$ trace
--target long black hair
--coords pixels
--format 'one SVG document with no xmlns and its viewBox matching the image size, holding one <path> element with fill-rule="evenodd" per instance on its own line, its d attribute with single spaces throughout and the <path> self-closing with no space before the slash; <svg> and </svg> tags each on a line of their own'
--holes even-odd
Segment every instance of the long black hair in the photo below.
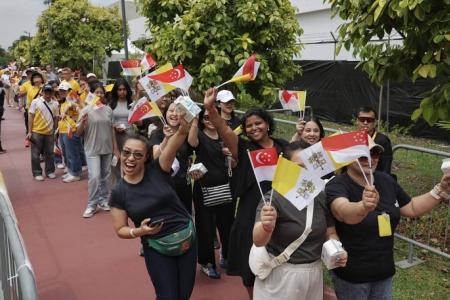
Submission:
<svg viewBox="0 0 450 300">
<path fill-rule="evenodd" d="M 118 78 L 115 82 L 111 92 L 111 100 L 109 104 L 109 105 L 113 110 L 116 108 L 118 100 L 118 89 L 120 86 L 124 86 L 127 92 L 126 96 L 127 102 L 127 107 L 133 102 L 132 97 L 132 92 L 131 88 L 129 84 L 126 80 L 122 78 Z"/>
</svg>

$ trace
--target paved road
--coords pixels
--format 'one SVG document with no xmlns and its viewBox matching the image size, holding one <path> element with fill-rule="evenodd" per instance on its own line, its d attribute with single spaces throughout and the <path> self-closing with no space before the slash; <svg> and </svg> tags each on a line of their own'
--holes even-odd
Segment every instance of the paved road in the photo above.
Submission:
<svg viewBox="0 0 450 300">
<path fill-rule="evenodd" d="M 121 299 L 154 299 L 154 291 L 145 268 L 143 259 L 137 255 L 140 245 L 138 240 L 122 240 L 115 235 L 109 214 L 102 212 L 89 219 L 83 219 L 81 215 L 86 206 L 87 196 L 87 174 L 83 175 L 83 181 L 68 184 L 61 181 L 62 170 L 58 170 L 56 180 L 47 179 L 43 182 L 36 182 L 31 175 L 30 150 L 24 147 L 24 127 L 22 113 L 7 107 L 2 127 L 2 145 L 8 152 L 0 156 L 0 170 L 4 175 L 11 201 L 18 219 L 21 232 L 36 275 L 39 298 L 45 300 L 106 299 L 110 300 Z M 192 299 L 197 300 L 223 299 L 242 300 L 248 299 L 246 291 L 243 287 L 239 278 L 227 276 L 222 272 L 222 280 L 211 280 L 198 271 Z"/>
</svg>

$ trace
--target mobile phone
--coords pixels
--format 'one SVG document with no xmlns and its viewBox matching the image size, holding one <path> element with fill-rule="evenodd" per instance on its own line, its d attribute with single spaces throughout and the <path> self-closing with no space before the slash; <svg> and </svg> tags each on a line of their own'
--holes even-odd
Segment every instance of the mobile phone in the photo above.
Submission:
<svg viewBox="0 0 450 300">
<path fill-rule="evenodd" d="M 158 226 L 165 221 L 163 220 L 165 219 L 160 219 L 158 220 L 157 220 L 150 222 L 149 226 L 151 227 Z"/>
</svg>

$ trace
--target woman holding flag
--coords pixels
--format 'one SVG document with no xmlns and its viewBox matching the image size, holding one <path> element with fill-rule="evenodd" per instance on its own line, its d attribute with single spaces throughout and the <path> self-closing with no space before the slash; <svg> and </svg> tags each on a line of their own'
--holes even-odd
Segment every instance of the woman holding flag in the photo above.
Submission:
<svg viewBox="0 0 450 300">
<path fill-rule="evenodd" d="M 429 212 L 443 201 L 450 201 L 450 173 L 445 174 L 437 185 L 428 193 L 411 198 L 390 175 L 376 170 L 380 155 L 384 149 L 369 137 L 370 158 L 363 157 L 347 166 L 347 172 L 338 176 L 329 182 L 326 187 L 327 201 L 331 211 L 336 220 L 336 229 L 344 248 L 348 251 L 349 259 L 346 267 L 333 270 L 332 276 L 336 294 L 339 299 L 387 299 L 392 299 L 392 280 L 395 270 L 393 250 L 394 244 L 394 234 L 401 216 L 416 218 Z"/>
<path fill-rule="evenodd" d="M 265 149 L 271 149 L 279 154 L 288 143 L 287 141 L 281 139 L 277 139 L 271 136 L 275 129 L 273 118 L 263 109 L 255 108 L 248 110 L 244 115 L 241 122 L 244 134 L 248 137 L 248 141 L 238 137 L 221 117 L 215 105 L 217 94 L 217 88 L 211 88 L 205 93 L 204 106 L 209 115 L 209 121 L 213 124 L 226 147 L 228 147 L 233 157 L 238 163 L 233 173 L 234 188 L 233 195 L 240 198 L 235 218 L 230 235 L 230 243 L 228 255 L 228 264 L 227 275 L 241 276 L 244 284 L 247 288 L 250 297 L 252 297 L 255 277 L 248 264 L 248 260 L 250 249 L 252 245 L 252 231 L 257 207 L 262 197 L 262 194 L 270 190 L 270 180 L 265 180 L 260 183 L 256 181 L 255 177 L 252 170 L 252 165 L 249 158 L 248 150 Z"/>
<path fill-rule="evenodd" d="M 312 145 L 318 142 L 325 137 L 325 132 L 323 126 L 318 118 L 308 116 L 302 119 L 299 119 L 296 125 L 296 129 L 297 131 L 292 138 L 290 142 L 300 141 L 306 146 Z"/>
<path fill-rule="evenodd" d="M 113 125 L 113 116 L 112 109 L 106 105 L 105 90 L 101 83 L 96 83 L 92 85 L 91 91 L 96 97 L 92 102 L 82 110 L 80 120 L 76 131 L 80 134 L 84 136 L 84 146 L 88 169 L 88 196 L 87 207 L 83 214 L 83 218 L 90 218 L 95 214 L 98 207 L 102 210 L 109 211 L 108 199 L 109 197 L 109 179 L 111 168 L 112 153 L 116 153 L 120 152 L 115 148 L 116 143 Z"/>
<path fill-rule="evenodd" d="M 268 299 L 298 300 L 297 299 L 319 300 L 323 299 L 323 273 L 321 260 L 322 246 L 326 240 L 332 239 L 336 242 L 339 241 L 334 225 L 334 220 L 326 205 L 326 197 L 323 191 L 316 192 L 305 199 L 312 198 L 314 200 L 302 208 L 296 203 L 276 190 L 277 174 L 273 180 L 273 189 L 271 194 L 267 193 L 258 205 L 253 233 L 253 241 L 256 247 L 265 247 L 267 252 L 275 258 L 285 251 L 293 242 L 302 236 L 304 240 L 294 247 L 287 261 L 274 268 L 265 279 L 256 278 L 253 299 L 263 300 Z M 289 165 L 299 168 L 303 163 L 299 155 L 302 147 L 300 142 L 294 142 L 285 147 L 283 155 L 288 159 L 280 158 L 281 162 L 286 162 L 280 180 L 286 183 L 285 178 L 288 174 Z M 346 253 L 342 253 L 334 267 L 345 267 L 347 258 Z"/>
</svg>

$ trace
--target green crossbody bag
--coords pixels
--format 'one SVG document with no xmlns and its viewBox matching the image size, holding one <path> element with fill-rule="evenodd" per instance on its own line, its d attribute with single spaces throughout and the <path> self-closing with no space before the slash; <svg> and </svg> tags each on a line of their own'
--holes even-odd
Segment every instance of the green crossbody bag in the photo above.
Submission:
<svg viewBox="0 0 450 300">
<path fill-rule="evenodd" d="M 195 241 L 195 228 L 193 224 L 192 220 L 190 220 L 187 227 L 177 232 L 168 235 L 158 239 L 145 238 L 147 245 L 155 250 L 161 254 L 168 256 L 178 256 L 183 254 L 189 250 Z"/>
</svg>

